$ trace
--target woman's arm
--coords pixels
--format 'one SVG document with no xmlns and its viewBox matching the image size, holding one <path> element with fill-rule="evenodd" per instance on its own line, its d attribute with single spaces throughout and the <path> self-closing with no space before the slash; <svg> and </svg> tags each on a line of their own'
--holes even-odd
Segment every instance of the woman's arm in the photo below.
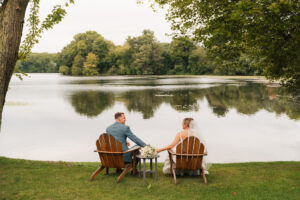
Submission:
<svg viewBox="0 0 300 200">
<path fill-rule="evenodd" d="M 172 143 L 169 145 L 163 148 L 157 149 L 157 153 L 159 153 L 163 151 L 171 149 L 179 143 L 180 139 L 180 132 L 178 133 L 177 134 L 174 139 Z"/>
</svg>

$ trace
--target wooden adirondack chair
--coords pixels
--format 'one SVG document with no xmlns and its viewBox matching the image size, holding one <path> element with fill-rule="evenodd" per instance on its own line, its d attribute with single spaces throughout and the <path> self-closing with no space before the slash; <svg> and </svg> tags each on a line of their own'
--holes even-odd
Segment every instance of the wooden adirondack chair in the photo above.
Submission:
<svg viewBox="0 0 300 200">
<path fill-rule="evenodd" d="M 199 139 L 193 136 L 191 136 L 183 140 L 183 142 L 178 144 L 176 148 L 176 153 L 172 150 L 168 150 L 170 161 L 170 167 L 171 173 L 172 175 L 173 173 L 175 185 L 177 183 L 176 176 L 176 170 L 200 170 L 201 173 L 205 184 L 207 184 L 207 182 L 202 164 L 203 156 L 207 156 L 207 153 L 204 153 L 204 146 L 200 141 Z M 174 162 L 173 157 L 174 154 L 176 157 L 176 162 Z"/>
<path fill-rule="evenodd" d="M 101 163 L 100 167 L 94 172 L 90 178 L 91 181 L 94 180 L 97 175 L 105 168 L 106 168 L 106 174 L 110 173 L 109 172 L 109 168 L 114 168 L 119 169 L 124 168 L 123 172 L 120 175 L 117 179 L 117 182 L 120 182 L 124 176 L 128 173 L 128 172 L 132 167 L 132 174 L 135 175 L 136 173 L 136 156 L 140 147 L 133 148 L 127 151 L 123 152 L 122 151 L 122 144 L 118 141 L 112 136 L 108 134 L 104 133 L 105 134 L 100 135 L 99 139 L 96 142 L 97 150 L 94 152 L 98 152 Z M 133 162 L 128 164 L 124 164 L 123 154 L 131 152 L 134 153 L 133 154 Z"/>
</svg>

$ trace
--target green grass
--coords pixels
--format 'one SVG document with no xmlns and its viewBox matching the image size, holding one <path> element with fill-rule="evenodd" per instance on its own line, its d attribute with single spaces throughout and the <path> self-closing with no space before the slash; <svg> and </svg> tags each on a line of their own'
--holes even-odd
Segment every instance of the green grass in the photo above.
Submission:
<svg viewBox="0 0 300 200">
<path fill-rule="evenodd" d="M 116 180 L 117 176 L 112 169 L 108 176 L 103 172 L 97 176 L 95 180 L 91 182 L 89 178 L 92 173 L 98 167 L 99 163 L 46 162 L 4 158 L 0 156 L 0 200 L 9 199 L 9 200 L 26 199 L 65 199 L 154 199 L 250 199 L 275 199 L 282 200 L 291 199 L 300 200 L 300 162 L 279 162 L 257 163 L 219 164 L 214 164 L 211 169 L 210 173 L 207 177 L 208 185 L 205 185 L 200 177 L 178 177 L 178 184 L 174 185 L 172 176 L 165 176 L 161 173 L 163 164 L 159 164 L 159 174 L 157 182 L 148 176 L 146 182 L 141 178 L 128 175 L 117 185 Z"/>
</svg>

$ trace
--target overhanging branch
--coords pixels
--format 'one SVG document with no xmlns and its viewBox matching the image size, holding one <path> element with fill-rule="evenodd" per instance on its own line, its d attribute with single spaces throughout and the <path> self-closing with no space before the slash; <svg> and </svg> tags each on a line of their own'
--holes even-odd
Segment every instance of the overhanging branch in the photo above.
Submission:
<svg viewBox="0 0 300 200">
<path fill-rule="evenodd" d="M 4 7 L 5 7 L 6 3 L 7 5 L 8 0 L 0 0 L 1 8 Z"/>
</svg>

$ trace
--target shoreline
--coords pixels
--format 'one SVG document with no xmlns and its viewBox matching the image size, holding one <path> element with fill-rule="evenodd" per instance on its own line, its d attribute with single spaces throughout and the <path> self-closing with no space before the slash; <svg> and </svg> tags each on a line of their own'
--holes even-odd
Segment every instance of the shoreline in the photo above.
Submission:
<svg viewBox="0 0 300 200">
<path fill-rule="evenodd" d="M 100 158 L 99 161 L 73 161 L 55 160 L 57 161 L 49 160 L 35 160 L 20 158 L 14 158 L 3 156 L 0 155 L 0 159 L 4 159 L 20 161 L 38 162 L 53 163 L 65 163 L 82 164 L 95 164 L 100 163 Z M 218 162 L 210 163 L 213 165 L 223 165 L 240 164 L 250 164 L 259 163 L 257 164 L 264 163 L 300 163 L 300 159 L 299 161 L 295 160 L 291 160 L 285 161 L 279 160 L 281 161 L 254 161 L 236 162 L 228 162 L 224 163 Z M 164 164 L 164 162 L 156 162 L 159 164 Z"/>
<path fill-rule="evenodd" d="M 252 75 L 254 76 L 248 75 L 221 75 L 205 74 L 201 75 L 191 74 L 186 74 L 172 75 L 168 74 L 160 75 L 116 75 L 104 74 L 92 76 L 86 76 L 80 75 L 82 76 L 68 75 L 64 75 L 60 73 L 56 72 L 52 73 L 26 73 L 27 75 L 34 74 L 57 74 L 61 76 L 70 77 L 86 77 L 84 78 L 93 77 L 105 77 L 109 76 L 116 77 L 191 77 L 189 76 L 198 77 L 207 77 L 226 78 L 247 78 L 251 78 L 255 79 L 256 78 L 268 80 L 265 76 L 260 76 Z M 17 74 L 21 74 L 19 73 L 14 73 L 14 75 Z"/>
<path fill-rule="evenodd" d="M 266 76 L 244 75 L 246 76 L 240 75 L 193 75 L 189 74 L 183 75 L 111 75 L 105 74 L 93 76 L 83 76 L 65 75 L 58 73 L 26 73 L 27 76 L 23 76 L 23 78 L 25 77 L 30 78 L 30 75 L 45 75 L 49 74 L 56 75 L 63 77 L 74 78 L 78 78 L 82 79 L 87 78 L 94 80 L 95 79 L 111 77 L 137 78 L 139 77 L 148 78 L 154 77 L 165 78 L 173 78 L 171 77 L 178 78 L 189 78 L 187 77 L 196 78 L 210 78 L 221 79 L 242 80 L 248 80 L 257 83 L 263 83 L 267 85 L 269 86 L 267 87 L 281 87 L 280 82 L 279 80 L 270 80 L 265 77 Z M 18 73 L 14 73 L 14 75 L 16 74 L 20 74 Z"/>
</svg>

